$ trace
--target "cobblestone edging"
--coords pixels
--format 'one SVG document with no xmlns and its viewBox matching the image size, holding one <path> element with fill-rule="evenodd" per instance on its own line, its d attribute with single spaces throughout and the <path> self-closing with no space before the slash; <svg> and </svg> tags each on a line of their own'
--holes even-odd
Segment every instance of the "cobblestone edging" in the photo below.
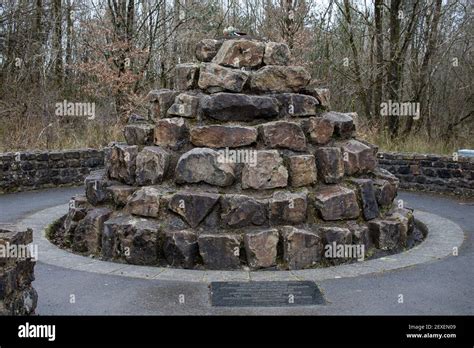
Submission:
<svg viewBox="0 0 474 348">
<path fill-rule="evenodd" d="M 400 181 L 400 188 L 419 191 L 426 191 L 453 194 L 463 196 L 474 197 L 474 158 L 425 154 L 408 153 L 380 152 L 377 154 L 379 166 L 389 171 L 397 177 Z"/>
<path fill-rule="evenodd" d="M 76 184 L 82 183 L 85 177 L 89 174 L 91 170 L 99 168 L 104 165 L 104 154 L 102 150 L 90 149 L 78 149 L 76 150 L 52 151 L 41 151 L 0 153 L 0 193 L 31 190 L 43 188 Z"/>
</svg>

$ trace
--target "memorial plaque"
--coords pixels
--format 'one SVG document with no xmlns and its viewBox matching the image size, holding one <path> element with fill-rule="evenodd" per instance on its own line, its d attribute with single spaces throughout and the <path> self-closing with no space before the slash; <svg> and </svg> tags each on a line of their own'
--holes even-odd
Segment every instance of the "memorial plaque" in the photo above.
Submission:
<svg viewBox="0 0 474 348">
<path fill-rule="evenodd" d="M 322 294 L 316 284 L 310 281 L 258 281 L 254 282 L 212 282 L 210 287 L 211 295 L 211 306 L 236 307 L 269 307 L 298 306 L 319 305 L 324 304 L 324 299 Z"/>
</svg>

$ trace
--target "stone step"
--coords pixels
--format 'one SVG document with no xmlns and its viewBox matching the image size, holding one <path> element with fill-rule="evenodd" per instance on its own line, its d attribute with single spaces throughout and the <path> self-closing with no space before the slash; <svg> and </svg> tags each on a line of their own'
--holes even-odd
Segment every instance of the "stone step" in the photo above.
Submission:
<svg viewBox="0 0 474 348">
<path fill-rule="evenodd" d="M 369 224 L 351 223 L 337 225 L 308 223 L 296 226 L 290 225 L 283 225 L 271 227 L 256 226 L 238 230 L 212 230 L 200 231 L 190 228 L 170 230 L 153 219 L 124 214 L 112 214 L 103 208 L 89 210 L 90 223 L 82 223 L 82 228 L 76 228 L 72 235 L 73 240 L 80 241 L 87 239 L 101 240 L 100 249 L 95 243 L 87 252 L 101 253 L 102 258 L 135 264 L 158 265 L 168 264 L 177 267 L 189 268 L 204 267 L 210 269 L 235 269 L 245 267 L 256 269 L 264 268 L 299 269 L 315 267 L 334 256 L 325 254 L 328 247 L 357 245 L 363 246 L 366 253 L 374 246 L 385 250 L 392 250 L 402 247 L 406 242 L 406 238 L 413 230 L 413 217 L 409 210 L 399 210 L 387 219 L 374 219 Z M 92 244 L 82 244 L 88 246 Z"/>
</svg>

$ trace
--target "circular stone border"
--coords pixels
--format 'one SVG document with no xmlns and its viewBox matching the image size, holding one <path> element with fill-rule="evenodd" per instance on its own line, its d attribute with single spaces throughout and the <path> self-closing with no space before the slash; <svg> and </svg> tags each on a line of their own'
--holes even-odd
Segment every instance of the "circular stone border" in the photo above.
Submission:
<svg viewBox="0 0 474 348">
<path fill-rule="evenodd" d="M 38 246 L 38 261 L 43 263 L 79 271 L 146 279 L 207 283 L 214 281 L 250 281 L 301 280 L 318 281 L 358 276 L 400 269 L 432 261 L 438 260 L 453 254 L 454 247 L 459 249 L 464 240 L 464 234 L 460 226 L 448 219 L 426 212 L 418 211 L 414 213 L 418 227 L 429 231 L 425 240 L 416 246 L 404 252 L 380 258 L 324 268 L 284 271 L 246 271 L 240 270 L 230 271 L 208 270 L 194 270 L 124 264 L 100 260 L 71 253 L 59 248 L 48 240 L 45 236 L 45 229 L 51 223 L 67 213 L 68 204 L 63 204 L 39 211 L 23 219 L 19 223 L 33 229 L 33 243 Z"/>
</svg>

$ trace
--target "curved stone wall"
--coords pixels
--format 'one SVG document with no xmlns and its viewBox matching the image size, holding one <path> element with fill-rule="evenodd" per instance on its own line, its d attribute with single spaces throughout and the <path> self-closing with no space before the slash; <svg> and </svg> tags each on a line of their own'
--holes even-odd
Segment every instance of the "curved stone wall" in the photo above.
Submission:
<svg viewBox="0 0 474 348">
<path fill-rule="evenodd" d="M 93 170 L 104 166 L 104 156 L 102 150 L 90 149 L 78 149 L 76 150 L 52 151 L 36 151 L 9 153 L 4 153 L 0 154 L 0 193 L 30 190 L 57 186 L 78 184 L 82 183 L 84 178 Z"/>
<path fill-rule="evenodd" d="M 378 162 L 380 167 L 384 168 L 394 174 L 400 181 L 400 187 L 404 189 L 452 194 L 461 196 L 474 197 L 474 158 L 457 156 L 457 155 L 448 156 L 428 154 L 402 153 L 384 152 L 386 153 L 378 153 Z"/>
</svg>

